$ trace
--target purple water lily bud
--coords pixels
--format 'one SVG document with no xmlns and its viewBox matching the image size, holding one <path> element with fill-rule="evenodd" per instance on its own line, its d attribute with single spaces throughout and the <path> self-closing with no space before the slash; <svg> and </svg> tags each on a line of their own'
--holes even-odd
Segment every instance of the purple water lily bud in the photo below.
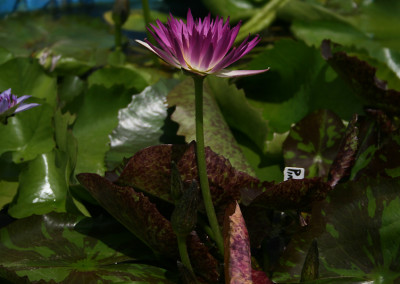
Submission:
<svg viewBox="0 0 400 284">
<path fill-rule="evenodd" d="M 26 104 L 22 103 L 27 99 L 31 97 L 31 96 L 26 95 L 19 97 L 16 96 L 11 93 L 11 89 L 8 89 L 0 94 L 0 120 L 3 124 L 7 122 L 7 118 L 19 112 L 24 111 L 31 108 L 40 105 L 36 103 Z"/>
<path fill-rule="evenodd" d="M 233 77 L 257 74 L 267 71 L 269 69 L 257 70 L 235 70 L 231 71 L 224 69 L 241 58 L 256 46 L 261 39 L 257 34 L 252 40 L 246 39 L 237 47 L 232 47 L 240 28 L 240 23 L 231 29 L 229 25 L 229 17 L 224 24 L 224 19 L 218 16 L 215 20 L 209 15 L 203 19 L 194 20 L 189 8 L 187 15 L 187 22 L 185 23 L 181 20 L 175 19 L 171 14 L 166 25 L 157 20 L 156 22 L 158 26 L 150 25 L 153 30 L 147 28 L 159 45 L 159 47 L 152 44 L 146 39 L 144 41 L 135 40 L 140 44 L 147 48 L 169 64 L 177 68 L 186 70 L 197 75 L 205 76 L 209 74 L 213 74 L 219 77 Z"/>
</svg>

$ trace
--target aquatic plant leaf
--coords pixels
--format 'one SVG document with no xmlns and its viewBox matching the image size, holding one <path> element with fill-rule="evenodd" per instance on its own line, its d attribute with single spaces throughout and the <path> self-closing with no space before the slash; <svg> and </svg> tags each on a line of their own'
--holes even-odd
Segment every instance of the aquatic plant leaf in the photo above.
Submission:
<svg viewBox="0 0 400 284">
<path fill-rule="evenodd" d="M 153 85 L 145 88 L 141 93 L 133 95 L 130 103 L 124 108 L 118 110 L 118 124 L 110 134 L 110 149 L 106 155 L 106 162 L 109 169 L 115 168 L 125 158 L 131 157 L 133 154 L 142 149 L 149 146 L 160 144 L 160 138 L 163 134 L 163 130 L 164 122 L 167 117 L 167 111 L 166 98 L 168 93 L 178 82 L 174 80 L 161 80 Z"/>
<path fill-rule="evenodd" d="M 132 89 L 137 92 L 141 92 L 148 84 L 141 74 L 133 68 L 128 68 L 117 66 L 107 66 L 94 72 L 88 77 L 88 81 L 89 87 L 96 84 L 98 85 L 102 85 L 107 88 L 110 88 L 115 85 L 123 85 L 127 89 Z"/>
<path fill-rule="evenodd" d="M 314 238 L 317 240 L 320 259 L 320 273 L 319 280 L 343 281 L 347 279 L 347 283 L 354 283 L 384 279 L 389 282 L 395 282 L 400 280 L 400 242 L 398 236 L 400 230 L 399 213 L 400 215 L 399 178 L 366 178 L 355 182 L 353 181 L 337 185 L 324 201 L 316 204 L 312 211 L 312 217 L 310 226 L 306 231 L 295 236 L 289 244 L 286 252 L 281 261 L 281 266 L 274 277 L 274 281 L 294 280 L 300 275 L 301 267 L 305 257 L 305 253 Z"/>
<path fill-rule="evenodd" d="M 0 90 L 3 91 L 12 88 L 12 93 L 18 96 L 29 95 L 41 99 L 51 106 L 55 106 L 57 99 L 57 82 L 55 77 L 52 77 L 45 73 L 43 69 L 36 60 L 28 58 L 17 57 L 6 62 L 0 65 Z"/>
<path fill-rule="evenodd" d="M 81 183 L 99 203 L 105 209 L 116 219 L 144 243 L 153 250 L 156 255 L 160 255 L 168 259 L 178 259 L 178 249 L 176 236 L 169 221 L 158 211 L 156 207 L 143 193 L 139 193 L 130 187 L 123 187 L 113 184 L 108 180 L 95 174 L 83 173 L 76 176 Z M 189 255 L 193 256 L 193 265 L 206 279 L 213 280 L 218 278 L 218 269 L 216 260 L 209 252 L 207 247 L 201 242 L 197 236 L 191 234 L 188 239 Z"/>
<path fill-rule="evenodd" d="M 319 110 L 310 114 L 299 122 L 290 130 L 289 135 L 286 139 L 283 145 L 283 149 L 286 167 L 298 167 L 305 168 L 305 177 L 327 177 L 331 164 L 335 158 L 341 142 L 344 129 L 343 123 L 339 117 L 329 110 Z"/>
<path fill-rule="evenodd" d="M 300 180 L 291 180 L 274 185 L 270 182 L 261 182 L 257 179 L 245 173 L 238 171 L 231 166 L 228 160 L 221 156 L 214 153 L 207 147 L 205 152 L 211 193 L 215 206 L 225 205 L 235 200 L 240 200 L 245 205 L 252 203 L 257 206 L 280 209 L 291 208 L 300 208 L 324 197 L 331 188 L 328 184 L 317 178 Z M 198 179 L 195 155 L 195 142 L 188 145 L 161 145 L 149 147 L 138 152 L 129 160 L 116 183 L 133 187 L 166 201 L 173 203 L 170 190 L 171 161 L 175 161 L 184 183 L 190 184 L 193 179 Z"/>
<path fill-rule="evenodd" d="M 131 95 L 126 89 L 121 86 L 116 86 L 109 89 L 99 85 L 93 85 L 84 95 L 78 112 L 76 121 L 73 127 L 73 134 L 77 140 L 79 152 L 78 151 L 77 162 L 75 173 L 88 172 L 95 172 L 100 174 L 104 173 L 106 169 L 105 162 L 105 155 L 109 148 L 109 135 L 118 123 L 118 111 L 129 103 Z"/>
<path fill-rule="evenodd" d="M 68 214 L 51 213 L 44 215 L 37 215 L 18 220 L 0 230 L 0 277 L 4 280 L 26 283 L 90 283 L 94 282 L 113 283 L 124 281 L 143 281 L 147 283 L 175 283 L 166 278 L 166 270 L 158 267 L 139 263 L 140 260 L 152 259 L 149 255 L 149 251 L 128 232 L 116 224 L 106 220 L 78 217 Z M 136 264 L 128 262 L 136 259 Z"/>
<path fill-rule="evenodd" d="M 68 158 L 61 151 L 54 149 L 53 151 L 41 154 L 27 164 L 22 170 L 19 177 L 18 193 L 8 209 L 8 213 L 15 218 L 20 218 L 27 217 L 33 214 L 45 214 L 52 211 L 61 212 L 66 212 L 65 204 L 68 188 L 66 176 L 68 176 L 67 169 Z"/>
<path fill-rule="evenodd" d="M 355 56 L 350 56 L 342 51 L 336 52 L 332 51 L 331 42 L 327 40 L 322 42 L 321 49 L 322 55 L 335 70 L 339 74 L 348 82 L 358 96 L 365 100 L 366 104 L 374 108 L 381 109 L 392 114 L 396 114 L 400 113 L 400 92 L 393 89 L 387 89 L 387 83 L 376 77 L 376 68 L 370 65 L 365 61 L 359 59 Z"/>
<path fill-rule="evenodd" d="M 266 73 L 240 79 L 237 83 L 238 87 L 243 88 L 250 104 L 261 111 L 264 119 L 269 122 L 269 127 L 271 132 L 283 133 L 289 130 L 292 124 L 298 122 L 308 114 L 320 109 L 326 109 L 334 111 L 341 119 L 349 120 L 354 113 L 363 113 L 361 100 L 357 97 L 343 79 L 342 80 L 322 57 L 318 49 L 311 47 L 300 41 L 284 39 L 274 42 L 274 48 L 266 49 L 255 56 L 245 68 L 252 69 L 258 69 L 266 64 L 271 69 Z"/>
<path fill-rule="evenodd" d="M 349 123 L 347 127 L 343 138 L 337 154 L 330 168 L 329 173 L 329 181 L 330 186 L 334 187 L 339 181 L 346 177 L 350 175 L 352 167 L 355 161 L 356 156 L 359 145 L 359 140 L 358 136 L 359 130 L 356 124 L 358 120 L 358 116 L 354 115 L 352 120 Z"/>
<path fill-rule="evenodd" d="M 224 226 L 223 232 L 224 238 L 224 247 L 225 253 L 224 257 L 225 269 L 225 283 L 244 283 L 248 284 L 253 283 L 252 280 L 251 254 L 249 237 L 245 222 L 241 213 L 240 206 L 236 202 L 229 205 L 225 213 Z"/>
<path fill-rule="evenodd" d="M 128 161 L 117 182 L 123 185 L 128 185 L 170 202 L 173 202 L 170 192 L 171 161 L 175 161 L 184 183 L 190 184 L 193 179 L 198 179 L 198 174 L 195 156 L 195 144 L 194 142 L 189 145 L 161 145 L 149 147 L 138 152 Z M 261 189 L 259 189 L 259 180 L 235 169 L 231 166 L 228 160 L 212 151 L 209 147 L 205 148 L 207 168 L 211 193 L 213 200 L 215 204 L 224 204 L 233 200 L 237 200 L 241 197 L 240 189 L 247 188 L 252 192 L 261 193 Z"/>
<path fill-rule="evenodd" d="M 205 145 L 210 147 L 213 151 L 227 158 L 235 168 L 253 175 L 253 171 L 247 163 L 228 126 L 207 84 L 204 84 L 204 122 Z M 187 78 L 170 92 L 167 98 L 168 106 L 177 106 L 171 117 L 173 121 L 177 122 L 180 126 L 178 130 L 177 134 L 185 137 L 185 141 L 188 143 L 196 139 L 195 130 L 195 108 L 194 85 L 192 78 Z"/>
<path fill-rule="evenodd" d="M 99 65 L 107 63 L 107 54 L 114 43 L 114 37 L 107 30 L 107 26 L 101 19 L 81 14 L 82 15 L 65 14 L 56 18 L 48 13 L 34 13 L 30 14 L 26 13 L 23 17 L 7 17 L 7 19 L 2 19 L 0 27 L 2 45 L 6 48 L 13 51 L 15 56 L 29 56 L 45 47 L 49 48 L 56 54 L 60 54 L 66 57 L 77 59 L 81 61 Z"/>
<path fill-rule="evenodd" d="M 259 148 L 260 150 L 264 150 L 268 132 L 268 123 L 262 116 L 261 112 L 250 105 L 246 99 L 244 91 L 239 89 L 233 84 L 229 84 L 226 80 L 213 76 L 207 77 L 207 81 L 210 91 L 217 102 L 226 121 L 230 127 L 239 130 L 252 140 Z"/>
<path fill-rule="evenodd" d="M 261 194 L 254 198 L 250 204 L 250 206 L 267 208 L 270 209 L 272 208 L 280 210 L 297 209 L 306 208 L 316 201 L 319 201 L 325 198 L 327 193 L 332 189 L 329 185 L 320 178 L 303 179 L 291 179 L 265 188 Z"/>
<path fill-rule="evenodd" d="M 0 152 L 1 154 L 10 151 L 12 152 L 12 159 L 14 163 L 21 163 L 35 159 L 39 155 L 51 151 L 55 145 L 54 138 L 53 140 L 54 131 L 52 125 L 53 108 L 46 104 L 33 108 L 28 111 L 19 113 L 15 116 L 8 119 L 8 125 L 0 125 Z"/>
<path fill-rule="evenodd" d="M 144 243 L 148 245 L 154 252 L 165 256 L 172 257 L 177 256 L 177 241 L 170 222 L 164 217 L 160 213 L 154 204 L 150 202 L 148 198 L 141 193 L 136 192 L 133 188 L 117 186 L 106 179 L 96 174 L 82 173 L 77 176 L 79 181 L 91 194 L 99 203 L 105 209 L 117 220 L 127 228 Z"/>
</svg>

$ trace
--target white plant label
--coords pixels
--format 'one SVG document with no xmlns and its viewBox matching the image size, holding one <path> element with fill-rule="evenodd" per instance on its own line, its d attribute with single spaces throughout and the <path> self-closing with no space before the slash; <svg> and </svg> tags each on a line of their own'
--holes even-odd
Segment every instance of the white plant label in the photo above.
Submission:
<svg viewBox="0 0 400 284">
<path fill-rule="evenodd" d="M 305 170 L 304 168 L 290 167 L 285 167 L 284 172 L 284 181 L 286 181 L 290 179 L 303 179 L 305 174 Z"/>
</svg>

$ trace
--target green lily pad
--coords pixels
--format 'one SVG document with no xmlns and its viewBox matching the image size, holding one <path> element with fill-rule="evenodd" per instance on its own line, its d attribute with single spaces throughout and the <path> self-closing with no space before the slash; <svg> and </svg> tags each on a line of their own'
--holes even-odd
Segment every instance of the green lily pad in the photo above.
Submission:
<svg viewBox="0 0 400 284">
<path fill-rule="evenodd" d="M 53 211 L 62 212 L 66 211 L 65 205 L 68 188 L 66 180 L 66 160 L 63 154 L 58 150 L 54 150 L 50 152 L 41 154 L 27 164 L 21 172 L 19 179 L 18 194 L 9 207 L 8 213 L 15 218 L 21 218 L 29 216 L 33 214 L 44 214 Z"/>
<path fill-rule="evenodd" d="M 77 140 L 78 144 L 78 149 L 77 163 L 75 173 L 90 172 L 96 172 L 100 174 L 104 173 L 106 169 L 105 160 L 105 155 L 110 147 L 109 135 L 118 124 L 118 110 L 127 106 L 131 98 L 131 94 L 122 86 L 115 86 L 109 89 L 99 85 L 93 85 L 84 95 L 83 102 L 81 102 L 81 107 L 77 114 L 77 118 L 73 128 L 73 134 Z"/>
<path fill-rule="evenodd" d="M 305 177 L 314 177 L 316 176 L 327 177 L 332 163 L 336 156 L 341 142 L 344 129 L 341 119 L 332 112 L 325 110 L 321 110 L 312 113 L 295 125 L 291 130 L 283 145 L 284 156 L 285 160 L 285 166 L 290 167 L 298 167 L 305 168 Z"/>
<path fill-rule="evenodd" d="M 46 215 L 34 216 L 16 221 L 0 230 L 0 277 L 6 278 L 11 275 L 20 277 L 19 282 L 28 277 L 30 282 L 39 281 L 55 283 L 88 283 L 95 282 L 110 283 L 140 281 L 148 283 L 174 283 L 174 281 L 168 280 L 165 269 L 137 262 L 141 257 L 148 258 L 149 252 L 131 235 L 112 223 L 99 220 L 96 223 L 89 218 L 76 217 L 72 215 L 51 213 Z M 131 262 L 136 259 L 136 263 Z"/>
<path fill-rule="evenodd" d="M 229 159 L 233 166 L 239 170 L 246 172 L 250 174 L 255 174 L 246 161 L 244 156 L 236 142 L 220 110 L 207 85 L 205 84 L 203 97 L 204 99 L 204 135 L 205 145 L 211 147 L 213 151 Z M 170 92 L 167 98 L 168 106 L 177 106 L 171 118 L 180 125 L 177 134 L 185 137 L 186 142 L 190 142 L 196 140 L 195 129 L 195 109 L 194 84 L 192 78 L 188 78 Z"/>
<path fill-rule="evenodd" d="M 28 56 L 33 53 L 48 47 L 56 54 L 60 54 L 64 57 L 71 57 L 85 62 L 89 62 L 97 64 L 103 64 L 107 62 L 107 54 L 114 43 L 114 37 L 108 33 L 107 25 L 100 20 L 93 17 L 78 15 L 64 15 L 56 18 L 48 13 L 33 13 L 21 15 L 15 14 L 1 20 L 0 31 L 0 37 L 3 47 L 13 51 L 14 55 L 19 56 L 23 55 Z"/>
<path fill-rule="evenodd" d="M 54 132 L 52 124 L 53 108 L 46 104 L 41 105 L 19 113 L 13 117 L 9 118 L 7 125 L 0 125 L 0 147 L 0 153 L 4 153 L 10 151 L 12 152 L 12 159 L 14 163 L 19 163 L 29 161 L 34 159 L 39 155 L 51 151 L 55 145 L 54 139 L 53 138 Z"/>
<path fill-rule="evenodd" d="M 210 90 L 217 102 L 226 121 L 230 127 L 238 130 L 245 134 L 262 150 L 264 150 L 268 132 L 268 123 L 262 116 L 261 112 L 250 105 L 246 99 L 244 91 L 239 89 L 233 84 L 229 84 L 228 81 L 214 76 L 207 77 L 207 82 Z"/>
<path fill-rule="evenodd" d="M 306 232 L 300 233 L 294 237 L 281 261 L 281 267 L 275 275 L 274 280 L 279 281 L 298 278 L 306 253 L 314 237 L 317 241 L 319 254 L 319 276 L 318 281 L 343 281 L 347 283 L 354 283 L 383 280 L 389 283 L 395 283 L 400 280 L 400 269 L 399 265 L 400 245 L 398 236 L 400 231 L 399 213 L 400 215 L 399 179 L 383 179 L 367 178 L 357 182 L 350 182 L 338 185 L 329 195 L 327 199 L 315 205 L 313 209 L 311 223 Z"/>
<path fill-rule="evenodd" d="M 328 109 L 334 111 L 341 119 L 350 120 L 354 113 L 363 113 L 362 103 L 348 86 L 323 59 L 319 51 L 313 47 L 309 47 L 302 42 L 289 40 L 280 40 L 275 43 L 274 48 L 265 50 L 259 54 L 247 65 L 245 69 L 262 69 L 267 66 L 271 68 L 269 72 L 251 77 L 240 79 L 236 85 L 244 89 L 251 105 L 260 110 L 264 119 L 269 122 L 271 132 L 283 133 L 289 130 L 292 124 L 298 122 L 308 114 L 319 109 Z"/>
<path fill-rule="evenodd" d="M 18 96 L 27 95 L 42 99 L 47 103 L 53 106 L 55 105 L 57 97 L 56 86 L 56 79 L 47 75 L 37 61 L 26 58 L 14 58 L 0 65 L 0 90 L 12 89 L 12 93 Z"/>
<path fill-rule="evenodd" d="M 128 68 L 112 66 L 108 66 L 94 72 L 89 76 L 88 81 L 89 87 L 96 84 L 102 85 L 107 88 L 110 88 L 115 85 L 123 85 L 127 89 L 132 89 L 137 92 L 141 91 L 148 85 L 146 81 L 141 74 L 132 68 Z"/>
<path fill-rule="evenodd" d="M 108 169 L 113 169 L 122 162 L 124 158 L 130 157 L 138 151 L 149 146 L 160 144 L 160 138 L 163 134 L 162 128 L 167 115 L 167 107 L 165 103 L 168 92 L 175 86 L 177 82 L 173 80 L 162 80 L 152 86 L 148 87 L 139 94 L 133 95 L 131 103 L 125 108 L 119 110 L 118 120 L 119 120 L 117 127 L 112 132 L 110 136 L 111 148 L 106 155 L 106 161 Z"/>
</svg>

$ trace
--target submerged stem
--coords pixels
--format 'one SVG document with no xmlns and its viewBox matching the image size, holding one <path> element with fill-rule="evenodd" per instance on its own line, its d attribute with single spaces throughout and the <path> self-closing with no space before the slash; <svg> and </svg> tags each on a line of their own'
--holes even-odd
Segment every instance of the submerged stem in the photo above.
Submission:
<svg viewBox="0 0 400 284">
<path fill-rule="evenodd" d="M 222 235 L 219 226 L 216 215 L 211 196 L 208 180 L 207 172 L 206 168 L 205 149 L 204 139 L 203 120 L 203 82 L 205 77 L 201 76 L 193 76 L 195 87 L 195 110 L 196 138 L 196 150 L 197 164 L 200 183 L 201 190 L 206 211 L 209 222 L 215 238 L 215 241 L 219 250 L 222 255 L 224 254 L 224 248 Z"/>
</svg>

